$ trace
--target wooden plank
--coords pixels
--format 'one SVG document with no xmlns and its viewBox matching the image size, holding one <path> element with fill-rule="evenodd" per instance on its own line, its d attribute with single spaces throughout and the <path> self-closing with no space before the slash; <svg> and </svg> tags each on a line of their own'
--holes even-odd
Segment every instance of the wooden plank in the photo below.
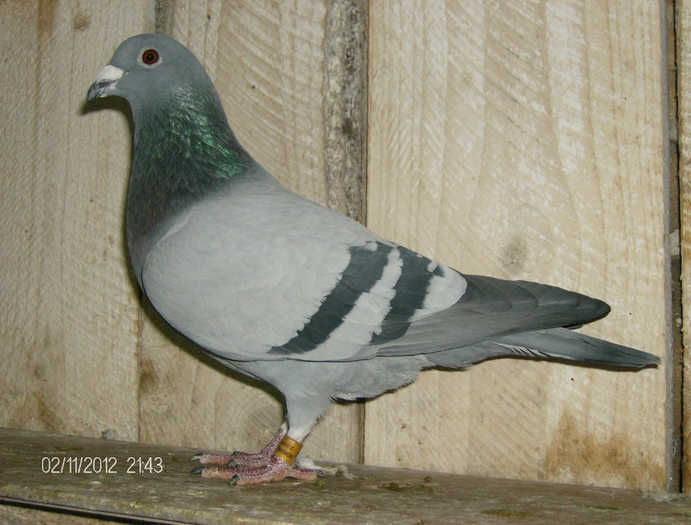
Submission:
<svg viewBox="0 0 691 525">
<path fill-rule="evenodd" d="M 232 126 L 240 141 L 259 162 L 293 191 L 325 204 L 327 200 L 324 147 L 325 129 L 323 82 L 325 74 L 324 43 L 328 3 L 303 0 L 284 2 L 257 1 L 227 2 L 209 0 L 205 2 L 168 1 L 165 13 L 159 13 L 162 29 L 189 47 L 202 61 L 215 82 Z M 271 439 L 283 418 L 282 396 L 271 389 L 238 375 L 232 375 L 197 351 L 185 347 L 185 343 L 166 331 L 163 323 L 152 324 L 145 315 L 141 337 L 142 380 L 141 397 L 141 437 L 142 441 L 227 450 L 259 450 Z M 361 457 L 361 431 L 358 405 L 337 405 L 308 438 L 303 454 L 316 459 L 355 462 Z"/>
<path fill-rule="evenodd" d="M 669 343 L 666 225 L 666 186 L 662 150 L 663 138 L 661 28 L 660 3 L 647 1 L 581 2 L 567 0 L 545 3 L 514 1 L 427 2 L 411 0 L 397 3 L 373 2 L 370 7 L 368 223 L 376 232 L 466 272 L 546 282 L 602 298 L 613 307 L 609 317 L 583 331 L 666 357 Z M 366 405 L 365 463 L 495 476 L 657 489 L 665 487 L 667 463 L 666 367 L 633 373 L 515 360 L 497 360 L 460 372 L 426 371 L 416 384 Z"/>
<path fill-rule="evenodd" d="M 97 436 L 104 432 L 125 439 L 138 438 L 137 375 L 138 302 L 129 281 L 124 258 L 121 221 L 129 160 L 129 130 L 125 111 L 82 111 L 87 88 L 119 41 L 147 27 L 147 7 L 143 2 L 124 11 L 117 3 L 26 2 L 0 2 L 0 91 L 2 95 L 0 129 L 3 139 L 0 145 L 0 265 L 3 269 L 0 279 L 0 336 L 3 342 L 3 357 L 0 367 L 0 420 L 3 425 Z"/>
<path fill-rule="evenodd" d="M 25 525 L 28 523 L 37 523 L 41 525 L 115 525 L 123 522 L 106 520 L 94 517 L 82 516 L 71 513 L 60 512 L 55 510 L 43 510 L 38 508 L 11 504 L 0 505 L 0 520 L 5 525 Z"/>
<path fill-rule="evenodd" d="M 325 50 L 324 103 L 325 139 L 325 158 L 328 206 L 362 223 L 366 223 L 367 87 L 367 26 L 368 0 L 331 0 L 328 5 L 324 46 Z"/>
<path fill-rule="evenodd" d="M 261 486 L 231 487 L 227 483 L 188 475 L 190 449 L 166 447 L 1 429 L 0 434 L 0 503 L 32 504 L 36 507 L 60 509 L 69 514 L 131 520 L 126 522 L 221 524 L 345 524 L 360 523 L 393 525 L 398 524 L 491 524 L 517 521 L 538 525 L 559 523 L 578 524 L 687 524 L 691 518 L 691 498 L 629 490 L 563 485 L 356 466 L 341 466 L 341 475 L 328 474 L 316 482 L 285 481 Z M 107 465 L 116 473 L 84 473 L 85 458 L 110 458 Z M 103 463 L 89 461 L 89 465 L 100 465 L 103 470 Z M 74 473 L 81 459 L 81 473 Z M 156 458 L 146 466 L 149 458 Z"/>
<path fill-rule="evenodd" d="M 685 349 L 683 360 L 684 373 L 683 378 L 683 435 L 682 486 L 684 492 L 691 492 L 691 354 L 688 350 L 691 336 L 691 133 L 691 33 L 691 3 L 687 0 L 677 0 L 676 7 L 677 69 L 679 167 L 681 240 L 683 320 L 682 319 L 684 345 Z"/>
<path fill-rule="evenodd" d="M 663 98 L 663 109 L 667 114 L 668 127 L 666 145 L 663 142 L 663 154 L 667 159 L 669 187 L 669 215 L 667 229 L 669 237 L 671 305 L 671 350 L 668 362 L 668 422 L 670 430 L 668 437 L 668 475 L 667 487 L 669 491 L 677 492 L 682 490 L 682 478 L 683 446 L 681 446 L 683 430 L 683 363 L 684 357 L 683 334 L 683 307 L 681 271 L 680 222 L 680 185 L 679 174 L 677 83 L 676 37 L 675 26 L 675 0 L 664 0 L 665 20 L 663 32 L 664 44 L 663 52 L 666 57 L 666 94 Z"/>
</svg>

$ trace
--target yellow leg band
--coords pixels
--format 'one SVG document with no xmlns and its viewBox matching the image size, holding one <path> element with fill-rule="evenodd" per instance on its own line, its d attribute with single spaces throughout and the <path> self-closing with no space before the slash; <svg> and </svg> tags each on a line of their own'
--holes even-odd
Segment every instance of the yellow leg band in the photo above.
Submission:
<svg viewBox="0 0 691 525">
<path fill-rule="evenodd" d="M 290 464 L 294 463 L 303 445 L 299 442 L 285 435 L 274 452 L 275 456 Z"/>
</svg>

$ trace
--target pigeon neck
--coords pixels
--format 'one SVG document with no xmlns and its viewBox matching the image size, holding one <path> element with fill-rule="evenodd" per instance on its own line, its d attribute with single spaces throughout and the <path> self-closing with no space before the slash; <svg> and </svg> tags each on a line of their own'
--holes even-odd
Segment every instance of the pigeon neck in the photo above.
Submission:
<svg viewBox="0 0 691 525">
<path fill-rule="evenodd" d="M 133 105 L 133 115 L 135 124 L 133 158 L 127 204 L 127 220 L 128 242 L 131 252 L 139 252 L 160 234 L 160 230 L 170 219 L 196 202 L 221 192 L 255 165 L 253 159 L 239 144 L 228 123 L 216 93 L 195 93 L 190 90 L 178 89 L 166 100 L 140 107 Z M 136 253 L 130 253 L 136 265 L 138 257 Z"/>
<path fill-rule="evenodd" d="M 134 160 L 140 163 L 145 172 L 156 175 L 157 181 L 176 185 L 181 183 L 189 189 L 215 187 L 223 179 L 231 179 L 248 168 L 253 161 L 236 139 L 227 121 L 220 101 L 215 93 L 196 92 L 190 89 L 178 88 L 172 92 L 170 97 L 147 105 L 145 111 L 135 111 Z"/>
</svg>

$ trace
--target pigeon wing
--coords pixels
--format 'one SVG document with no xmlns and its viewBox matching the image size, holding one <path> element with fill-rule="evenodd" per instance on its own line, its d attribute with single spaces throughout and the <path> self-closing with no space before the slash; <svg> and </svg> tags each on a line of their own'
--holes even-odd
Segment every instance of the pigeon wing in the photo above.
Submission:
<svg viewBox="0 0 691 525">
<path fill-rule="evenodd" d="M 459 274 L 403 248 L 382 240 L 358 223 L 319 205 L 301 198 L 273 184 L 260 185 L 255 181 L 244 186 L 238 184 L 226 195 L 200 201 L 176 218 L 146 256 L 141 275 L 142 286 L 154 307 L 174 328 L 210 352 L 229 359 L 247 360 L 288 358 L 315 361 L 333 361 L 373 357 L 377 343 L 394 339 L 402 334 L 413 319 L 450 306 L 461 296 L 464 283 Z M 427 297 L 427 287 L 435 288 L 434 301 Z"/>
<path fill-rule="evenodd" d="M 560 327 L 573 327 L 602 317 L 610 311 L 606 303 L 575 293 L 542 284 L 463 275 L 452 269 L 398 245 L 384 241 L 359 224 L 324 207 L 301 198 L 273 184 L 263 185 L 255 183 L 236 187 L 227 195 L 201 201 L 179 216 L 146 257 L 142 273 L 142 286 L 157 311 L 176 329 L 212 353 L 231 360 L 298 359 L 312 361 L 335 361 L 438 352 L 470 345 L 509 334 Z"/>
</svg>

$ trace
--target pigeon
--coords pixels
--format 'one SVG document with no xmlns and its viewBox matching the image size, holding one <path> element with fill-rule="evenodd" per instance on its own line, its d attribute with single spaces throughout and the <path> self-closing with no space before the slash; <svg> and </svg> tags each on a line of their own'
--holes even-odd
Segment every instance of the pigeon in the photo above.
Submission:
<svg viewBox="0 0 691 525">
<path fill-rule="evenodd" d="M 88 90 L 87 101 L 110 96 L 125 98 L 131 109 L 134 125 L 132 163 L 126 204 L 125 231 L 130 263 L 140 289 L 157 312 L 174 329 L 228 368 L 273 385 L 285 398 L 285 420 L 272 440 L 260 453 L 198 454 L 192 458 L 201 464 L 191 472 L 243 486 L 292 478 L 314 481 L 320 471 L 296 459 L 307 435 L 336 399 L 349 401 L 376 397 L 414 382 L 422 370 L 432 368 L 461 369 L 494 357 L 527 357 L 635 369 L 658 365 L 657 356 L 582 334 L 572 330 L 607 315 L 611 308 L 598 299 L 544 284 L 465 274 L 376 235 L 360 223 L 287 190 L 242 147 L 232 131 L 212 81 L 194 54 L 176 40 L 160 34 L 141 34 L 121 43 Z"/>
</svg>

